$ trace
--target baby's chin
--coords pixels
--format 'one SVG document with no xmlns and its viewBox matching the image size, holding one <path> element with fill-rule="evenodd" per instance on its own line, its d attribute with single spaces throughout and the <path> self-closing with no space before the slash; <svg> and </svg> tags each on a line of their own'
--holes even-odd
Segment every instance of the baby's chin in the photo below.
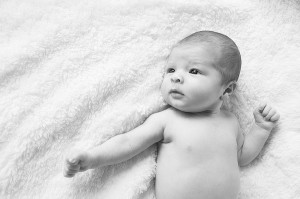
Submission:
<svg viewBox="0 0 300 199">
<path fill-rule="evenodd" d="M 178 107 L 170 105 L 171 107 L 175 108 L 175 109 L 185 113 L 194 114 L 209 114 L 216 113 L 208 109 L 204 109 L 206 108 L 202 109 L 190 108 L 186 108 Z"/>
<path fill-rule="evenodd" d="M 190 113 L 197 113 L 202 111 L 195 111 L 195 109 L 191 108 L 181 107 L 171 106 L 178 110 L 183 112 Z"/>
<path fill-rule="evenodd" d="M 186 104 L 174 103 L 170 102 L 165 100 L 165 102 L 167 105 L 172 107 L 180 111 L 188 113 L 195 113 L 206 112 L 210 109 L 209 108 L 204 106 L 202 107 L 198 105 L 199 106 L 193 106 L 191 105 L 187 106 Z"/>
<path fill-rule="evenodd" d="M 205 107 L 202 106 L 198 104 L 197 105 L 189 103 L 188 102 L 185 98 L 179 99 L 175 99 L 171 97 L 170 96 L 170 95 L 166 93 L 162 93 L 162 96 L 165 103 L 170 106 L 180 111 L 190 113 L 196 113 L 201 112 L 206 110 Z"/>
<path fill-rule="evenodd" d="M 164 99 L 164 101 L 167 105 L 172 107 L 178 110 L 185 112 L 189 112 L 189 111 L 185 105 L 182 101 L 178 101 L 166 98 L 167 97 L 162 98 Z"/>
<path fill-rule="evenodd" d="M 180 111 L 190 113 L 195 113 L 200 111 L 197 111 L 197 109 L 193 107 L 188 107 L 181 105 L 170 103 L 166 102 L 168 105 Z"/>
</svg>

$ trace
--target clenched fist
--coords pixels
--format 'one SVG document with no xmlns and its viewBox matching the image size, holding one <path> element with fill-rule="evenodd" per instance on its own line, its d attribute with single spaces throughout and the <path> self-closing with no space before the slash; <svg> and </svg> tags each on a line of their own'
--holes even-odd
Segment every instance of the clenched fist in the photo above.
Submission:
<svg viewBox="0 0 300 199">
<path fill-rule="evenodd" d="M 73 177 L 76 173 L 85 171 L 90 168 L 91 162 L 91 158 L 89 154 L 86 151 L 74 150 L 65 158 L 64 170 L 63 172 L 65 177 Z"/>
<path fill-rule="evenodd" d="M 265 102 L 263 103 L 262 103 L 254 110 L 253 114 L 255 119 L 255 123 L 262 128 L 268 131 L 271 131 L 276 125 L 276 124 L 280 117 L 279 113 L 272 107 L 268 104 Z"/>
</svg>

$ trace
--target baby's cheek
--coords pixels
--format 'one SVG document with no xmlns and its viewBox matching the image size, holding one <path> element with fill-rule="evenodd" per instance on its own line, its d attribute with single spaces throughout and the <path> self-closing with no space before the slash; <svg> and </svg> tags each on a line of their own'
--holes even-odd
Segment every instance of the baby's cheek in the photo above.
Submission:
<svg viewBox="0 0 300 199">
<path fill-rule="evenodd" d="M 211 99 L 211 95 L 209 91 L 208 93 L 206 89 L 198 88 L 199 89 L 194 89 L 189 92 L 191 92 L 194 99 L 195 100 L 203 103 L 204 102 L 212 100 Z"/>
</svg>

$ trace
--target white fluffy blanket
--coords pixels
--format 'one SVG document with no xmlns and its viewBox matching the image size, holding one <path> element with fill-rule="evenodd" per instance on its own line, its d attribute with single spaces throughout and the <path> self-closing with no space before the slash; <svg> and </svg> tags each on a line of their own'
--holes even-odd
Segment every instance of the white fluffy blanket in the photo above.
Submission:
<svg viewBox="0 0 300 199">
<path fill-rule="evenodd" d="M 153 198 L 153 179 L 155 175 L 155 145 L 127 162 L 81 173 L 74 178 L 70 179 L 63 177 L 62 169 L 64 156 L 72 146 L 86 149 L 97 146 L 113 136 L 126 132 L 139 125 L 152 113 L 162 110 L 165 105 L 159 91 L 165 59 L 172 45 L 184 37 L 198 30 L 213 30 L 226 34 L 236 42 L 240 49 L 243 61 L 242 69 L 236 94 L 231 101 L 232 106 L 227 107 L 237 115 L 246 135 L 253 120 L 252 111 L 261 100 L 269 101 L 281 114 L 281 119 L 278 127 L 272 133 L 259 157 L 249 166 L 241 169 L 241 184 L 240 199 L 295 199 L 300 197 L 300 102 L 300 4 L 298 0 L 250 1 L 211 1 L 205 4 L 198 1 L 129 1 L 103 1 L 29 0 L 25 1 L 11 0 L 1 0 L 0 5 L 0 193 L 1 198 L 55 198 L 60 199 L 79 198 L 130 199 Z"/>
</svg>

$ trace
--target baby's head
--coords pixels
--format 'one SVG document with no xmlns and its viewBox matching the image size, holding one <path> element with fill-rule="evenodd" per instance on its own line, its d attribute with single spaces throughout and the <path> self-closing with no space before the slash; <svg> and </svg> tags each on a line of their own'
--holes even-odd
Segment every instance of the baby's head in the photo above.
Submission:
<svg viewBox="0 0 300 199">
<path fill-rule="evenodd" d="M 211 31 L 199 31 L 181 40 L 173 47 L 169 56 L 168 57 L 163 81 L 161 87 L 162 96 L 167 103 L 177 109 L 186 112 L 210 112 L 214 113 L 219 111 L 223 101 L 223 96 L 226 94 L 230 95 L 234 91 L 241 69 L 241 57 L 237 45 L 228 37 L 219 33 Z"/>
</svg>

